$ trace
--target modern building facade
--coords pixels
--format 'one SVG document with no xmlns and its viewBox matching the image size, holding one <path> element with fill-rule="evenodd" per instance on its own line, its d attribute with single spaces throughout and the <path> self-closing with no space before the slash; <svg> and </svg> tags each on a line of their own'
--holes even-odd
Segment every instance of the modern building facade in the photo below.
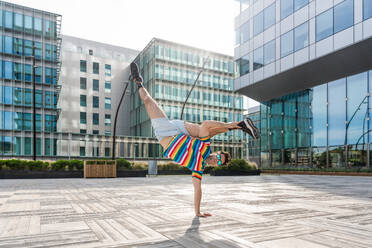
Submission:
<svg viewBox="0 0 372 248">
<path fill-rule="evenodd" d="M 59 154 L 70 154 L 74 156 L 109 156 L 111 147 L 110 145 L 105 146 L 99 145 L 98 138 L 95 145 L 93 145 L 93 139 L 98 137 L 111 142 L 111 137 L 113 133 L 113 129 L 115 114 L 130 73 L 128 66 L 131 61 L 138 55 L 139 51 L 64 35 L 61 50 L 62 67 L 60 80 L 63 85 L 59 104 L 61 108 L 61 114 L 58 122 L 57 129 L 62 137 L 59 141 Z M 129 90 L 121 105 L 118 115 L 118 121 L 116 129 L 116 135 L 123 136 L 129 136 L 129 128 L 130 100 Z M 80 142 L 80 133 L 84 141 Z M 92 142 L 85 142 L 86 139 Z"/>
<path fill-rule="evenodd" d="M 60 50 L 61 40 L 60 36 L 61 16 L 57 14 L 8 3 L 0 1 L 0 27 L 1 31 L 0 42 L 0 131 L 0 156 L 5 157 L 13 156 L 24 157 L 32 156 L 35 150 L 37 156 L 51 156 L 56 155 L 56 138 L 54 134 L 59 113 L 57 106 L 60 86 L 58 80 L 60 69 Z M 33 56 L 35 60 L 35 68 L 33 68 Z M 35 122 L 35 133 L 33 127 Z M 34 139 L 36 145 L 34 150 Z M 35 111 L 33 106 L 35 103 Z"/>
<path fill-rule="evenodd" d="M 141 52 L 135 60 L 138 64 L 144 79 L 144 84 L 148 91 L 164 110 L 167 115 L 170 119 L 180 119 L 183 104 L 198 74 L 203 67 L 205 61 L 205 69 L 201 75 L 185 106 L 183 120 L 200 124 L 204 120 L 215 120 L 227 122 L 241 120 L 243 112 L 243 100 L 241 95 L 233 92 L 233 81 L 235 74 L 235 65 L 232 57 L 160 39 L 154 38 Z M 136 87 L 132 87 L 131 106 L 131 135 L 136 136 L 155 137 L 151 126 L 151 122 L 146 112 L 144 105 L 139 98 Z M 232 131 L 231 132 L 215 136 L 212 145 L 214 149 L 219 149 L 226 150 L 232 153 L 233 157 L 242 157 L 242 152 L 244 147 L 242 143 L 243 137 L 242 132 Z M 157 144 L 153 149 L 159 152 L 162 148 Z"/>
<path fill-rule="evenodd" d="M 372 2 L 367 0 L 282 0 L 260 1 L 240 0 L 240 14 L 235 18 L 236 41 L 235 56 L 239 69 L 239 77 L 234 81 L 237 91 L 260 102 L 260 120 L 261 126 L 260 159 L 262 167 L 287 166 L 337 167 L 370 167 L 370 143 L 372 139 L 371 132 L 370 114 L 372 83 L 372 11 Z"/>
</svg>

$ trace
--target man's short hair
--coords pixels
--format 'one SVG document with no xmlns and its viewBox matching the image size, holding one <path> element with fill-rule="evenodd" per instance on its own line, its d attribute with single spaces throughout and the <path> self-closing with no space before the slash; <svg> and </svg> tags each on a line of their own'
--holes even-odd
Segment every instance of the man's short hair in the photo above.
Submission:
<svg viewBox="0 0 372 248">
<path fill-rule="evenodd" d="M 221 165 L 228 165 L 231 161 L 231 156 L 229 152 L 221 151 L 219 151 L 219 153 L 224 155 L 225 157 L 225 162 Z"/>
</svg>

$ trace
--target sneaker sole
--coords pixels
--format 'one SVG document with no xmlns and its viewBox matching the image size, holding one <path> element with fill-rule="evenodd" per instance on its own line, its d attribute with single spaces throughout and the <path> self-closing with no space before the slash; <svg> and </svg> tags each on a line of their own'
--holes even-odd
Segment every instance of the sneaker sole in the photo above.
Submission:
<svg viewBox="0 0 372 248">
<path fill-rule="evenodd" d="M 251 132 L 252 133 L 254 138 L 257 139 L 258 139 L 258 130 L 254 125 L 251 119 L 248 118 L 244 120 L 244 122 L 247 127 Z"/>
</svg>

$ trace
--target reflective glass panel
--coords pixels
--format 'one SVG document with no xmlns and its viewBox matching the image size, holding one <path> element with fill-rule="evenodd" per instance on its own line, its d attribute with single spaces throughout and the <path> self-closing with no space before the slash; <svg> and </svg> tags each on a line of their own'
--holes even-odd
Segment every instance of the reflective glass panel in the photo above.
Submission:
<svg viewBox="0 0 372 248">
<path fill-rule="evenodd" d="M 362 136 L 363 132 L 367 130 L 367 124 L 365 120 L 365 117 L 367 109 L 367 104 L 364 104 L 363 101 L 366 103 L 368 98 L 366 98 L 367 90 L 367 77 L 368 73 L 364 72 L 353 76 L 347 77 L 347 99 L 348 97 L 347 106 L 347 119 L 349 122 L 347 133 L 347 144 L 356 144 L 359 138 Z M 351 117 L 355 114 L 355 115 L 351 121 Z"/>
<path fill-rule="evenodd" d="M 286 33 L 281 36 L 281 43 L 280 41 L 281 47 L 281 57 L 284 57 L 292 53 L 293 53 L 293 30 L 290 30 L 292 31 Z"/>
<path fill-rule="evenodd" d="M 4 104 L 11 104 L 13 103 L 12 96 L 13 96 L 12 91 L 12 87 L 8 86 L 4 86 Z"/>
<path fill-rule="evenodd" d="M 262 67 L 263 67 L 263 47 L 261 47 L 254 50 L 253 66 L 253 70 L 256 70 Z"/>
<path fill-rule="evenodd" d="M 334 33 L 336 33 L 352 26 L 354 22 L 354 0 L 346 0 L 334 7 Z"/>
<path fill-rule="evenodd" d="M 248 41 L 250 37 L 249 33 L 250 29 L 249 31 L 249 26 L 250 24 L 248 20 L 247 22 L 243 24 L 240 28 L 240 38 L 239 45 L 241 41 L 242 42 L 244 43 Z"/>
<path fill-rule="evenodd" d="M 93 108 L 99 108 L 99 97 L 97 96 L 93 96 Z"/>
<path fill-rule="evenodd" d="M 40 34 L 41 34 L 42 30 L 42 20 L 39 18 L 34 18 L 34 27 L 35 33 Z"/>
<path fill-rule="evenodd" d="M 281 6 L 280 10 L 281 15 L 281 19 L 283 19 L 288 16 L 292 14 L 293 12 L 293 0 L 281 0 Z"/>
<path fill-rule="evenodd" d="M 295 51 L 299 50 L 307 46 L 308 46 L 309 40 L 308 26 L 308 22 L 305 23 L 295 28 L 294 33 Z"/>
<path fill-rule="evenodd" d="M 266 65 L 271 63 L 275 61 L 275 39 L 269 42 L 264 45 L 264 64 Z"/>
<path fill-rule="evenodd" d="M 4 52 L 10 54 L 14 53 L 13 52 L 13 37 L 5 36 L 4 39 Z"/>
<path fill-rule="evenodd" d="M 328 145 L 332 146 L 337 145 L 343 145 L 345 138 L 345 132 L 346 110 L 346 104 L 345 100 L 346 94 L 346 79 L 344 78 L 328 83 L 328 124 L 329 122 L 328 131 Z"/>
<path fill-rule="evenodd" d="M 263 12 L 261 12 L 255 16 L 254 17 L 254 27 L 253 25 L 254 36 L 255 36 L 260 33 L 263 32 Z"/>
<path fill-rule="evenodd" d="M 328 37 L 332 35 L 333 33 L 333 8 L 332 8 L 327 11 L 324 12 L 316 17 L 316 41 L 319 41 Z"/>
<path fill-rule="evenodd" d="M 7 79 L 13 79 L 13 66 L 12 62 L 8 61 L 4 61 L 4 78 Z"/>
<path fill-rule="evenodd" d="M 275 3 L 271 5 L 264 10 L 264 30 L 265 30 L 271 26 L 275 24 L 276 17 L 275 13 Z"/>
<path fill-rule="evenodd" d="M 300 9 L 306 5 L 307 5 L 309 0 L 294 0 L 294 11 L 296 11 Z"/>
<path fill-rule="evenodd" d="M 7 28 L 8 28 L 12 29 L 13 27 L 13 13 L 8 11 L 5 11 L 5 25 L 3 25 Z"/>
<path fill-rule="evenodd" d="M 9 130 L 13 129 L 12 128 L 13 120 L 12 116 L 12 112 L 6 111 L 2 112 L 4 113 L 4 129 Z"/>
<path fill-rule="evenodd" d="M 95 79 L 93 79 L 93 90 L 95 91 L 99 91 L 99 80 Z"/>
<path fill-rule="evenodd" d="M 23 15 L 18 13 L 14 13 L 14 28 L 17 30 L 22 30 L 23 28 Z"/>
<path fill-rule="evenodd" d="M 240 76 L 242 76 L 248 73 L 249 73 L 249 55 L 246 55 L 244 56 L 238 60 L 239 69 L 240 73 Z"/>
<path fill-rule="evenodd" d="M 25 15 L 24 18 L 24 23 L 25 31 L 28 32 L 32 32 L 32 17 L 30 16 Z"/>
<path fill-rule="evenodd" d="M 326 128 L 327 120 L 327 107 L 326 103 L 327 99 L 327 84 L 324 84 L 313 88 L 312 97 L 312 109 L 311 107 L 313 121 L 312 122 L 313 140 L 312 146 L 326 146 L 327 142 L 327 126 Z"/>
<path fill-rule="evenodd" d="M 363 0 L 363 18 L 364 20 L 368 19 L 372 17 L 372 1 L 370 0 Z"/>
</svg>

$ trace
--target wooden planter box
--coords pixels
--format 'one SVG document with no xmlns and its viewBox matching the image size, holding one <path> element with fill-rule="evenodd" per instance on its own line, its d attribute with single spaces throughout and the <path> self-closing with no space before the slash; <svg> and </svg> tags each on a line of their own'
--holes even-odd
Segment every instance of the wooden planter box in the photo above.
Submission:
<svg viewBox="0 0 372 248">
<path fill-rule="evenodd" d="M 116 161 L 110 160 L 97 160 L 99 161 L 91 160 L 88 160 L 84 161 L 84 178 L 116 178 L 117 176 Z"/>
<path fill-rule="evenodd" d="M 210 173 L 211 176 L 247 176 L 260 175 L 261 170 L 245 171 L 239 171 L 221 170 L 215 170 L 217 171 L 211 170 Z"/>
</svg>

